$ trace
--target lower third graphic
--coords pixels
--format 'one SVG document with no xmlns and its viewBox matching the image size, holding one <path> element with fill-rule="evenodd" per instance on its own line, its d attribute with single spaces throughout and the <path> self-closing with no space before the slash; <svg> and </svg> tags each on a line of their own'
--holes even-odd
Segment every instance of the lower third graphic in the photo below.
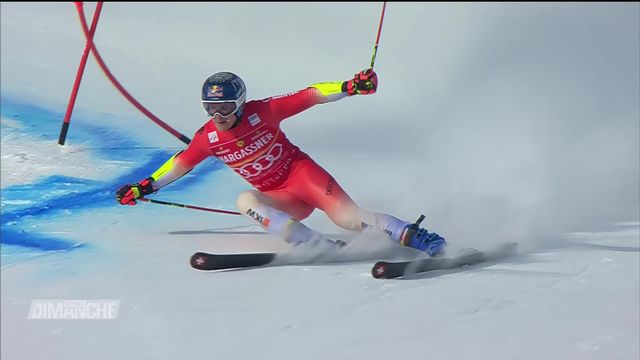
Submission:
<svg viewBox="0 0 640 360">
<path fill-rule="evenodd" d="M 97 300 L 84 300 L 68 299 L 66 300 L 32 300 L 28 316 L 28 319 L 46 319 L 79 320 L 112 320 L 117 318 L 120 304 L 120 300 L 105 299 Z"/>
</svg>

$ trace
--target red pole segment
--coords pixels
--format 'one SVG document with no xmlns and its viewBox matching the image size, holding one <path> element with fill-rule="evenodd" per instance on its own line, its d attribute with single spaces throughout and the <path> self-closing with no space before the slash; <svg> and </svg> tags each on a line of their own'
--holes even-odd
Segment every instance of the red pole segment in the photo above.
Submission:
<svg viewBox="0 0 640 360">
<path fill-rule="evenodd" d="M 87 37 L 87 41 L 82 55 L 71 94 L 66 111 L 58 142 L 61 146 L 65 143 L 72 113 L 75 103 L 86 64 L 97 25 L 103 3 L 102 1 L 99 1 L 93 16 L 92 24 Z M 83 2 L 75 2 L 77 8 L 83 9 Z"/>
<path fill-rule="evenodd" d="M 113 75 L 108 68 L 101 57 L 94 43 L 91 40 L 90 44 L 94 57 L 105 74 L 116 88 L 118 89 L 123 96 L 137 108 L 158 125 L 186 144 L 190 144 L 190 139 L 184 135 L 177 131 L 161 120 L 139 103 L 136 99 L 132 97 Z M 83 10 L 79 7 L 78 8 L 80 19 L 85 37 L 89 40 L 90 34 Z"/>
<path fill-rule="evenodd" d="M 378 29 L 377 36 L 374 48 L 374 50 L 370 66 L 371 70 L 374 66 L 374 64 L 377 52 L 383 22 L 385 10 L 386 8 L 386 1 L 384 1 L 380 20 Z"/>
</svg>

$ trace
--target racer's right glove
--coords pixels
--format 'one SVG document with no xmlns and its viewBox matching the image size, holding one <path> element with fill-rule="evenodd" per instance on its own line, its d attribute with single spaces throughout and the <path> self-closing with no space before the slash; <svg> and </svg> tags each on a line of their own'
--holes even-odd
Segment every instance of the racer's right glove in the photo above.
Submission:
<svg viewBox="0 0 640 360">
<path fill-rule="evenodd" d="M 139 183 L 129 184 L 125 185 L 118 189 L 115 196 L 118 202 L 122 205 L 137 205 L 136 199 L 143 197 L 154 192 L 151 181 L 151 177 L 143 180 Z"/>
</svg>

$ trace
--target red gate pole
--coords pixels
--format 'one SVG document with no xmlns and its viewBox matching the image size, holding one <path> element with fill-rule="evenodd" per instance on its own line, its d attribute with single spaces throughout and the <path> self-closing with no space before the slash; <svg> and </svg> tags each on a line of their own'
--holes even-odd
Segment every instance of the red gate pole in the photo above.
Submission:
<svg viewBox="0 0 640 360">
<path fill-rule="evenodd" d="M 188 137 L 174 129 L 166 123 L 161 120 L 142 105 L 124 88 L 111 72 L 100 55 L 100 54 L 95 44 L 92 40 L 89 44 L 90 44 L 93 55 L 101 69 L 110 81 L 123 96 L 133 105 L 159 126 L 173 135 L 186 144 L 189 144 L 191 140 Z M 81 8 L 78 8 L 81 24 L 82 22 L 82 30 L 86 38 L 90 39 L 89 27 L 85 18 L 84 13 Z"/>
<path fill-rule="evenodd" d="M 60 133 L 58 142 L 60 145 L 64 145 L 70 123 L 71 116 L 75 103 L 84 71 L 89 53 L 92 47 L 91 45 L 103 3 L 102 1 L 97 3 L 87 41 L 79 65 L 69 101 Z M 83 2 L 75 2 L 76 7 L 79 9 L 83 8 Z"/>
</svg>

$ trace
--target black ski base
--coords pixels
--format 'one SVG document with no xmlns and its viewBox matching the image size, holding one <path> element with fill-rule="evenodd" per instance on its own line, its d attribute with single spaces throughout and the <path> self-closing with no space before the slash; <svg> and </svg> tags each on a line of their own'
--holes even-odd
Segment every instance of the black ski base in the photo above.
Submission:
<svg viewBox="0 0 640 360">
<path fill-rule="evenodd" d="M 275 259 L 276 255 L 275 253 L 254 253 L 232 254 L 213 254 L 202 252 L 198 252 L 193 254 L 190 260 L 190 264 L 194 269 L 207 271 L 214 270 L 219 270 L 237 268 L 242 268 L 262 266 L 269 264 Z"/>
<path fill-rule="evenodd" d="M 372 268 L 371 272 L 373 277 L 379 279 L 391 279 L 423 273 L 435 270 L 441 270 L 459 268 L 465 266 L 474 265 L 489 260 L 505 256 L 514 251 L 517 245 L 515 242 L 502 245 L 494 251 L 489 251 L 485 252 L 475 249 L 470 249 L 465 253 L 458 256 L 449 258 L 445 257 L 435 257 L 409 261 L 390 262 L 382 261 L 377 262 Z"/>
</svg>

